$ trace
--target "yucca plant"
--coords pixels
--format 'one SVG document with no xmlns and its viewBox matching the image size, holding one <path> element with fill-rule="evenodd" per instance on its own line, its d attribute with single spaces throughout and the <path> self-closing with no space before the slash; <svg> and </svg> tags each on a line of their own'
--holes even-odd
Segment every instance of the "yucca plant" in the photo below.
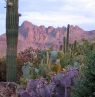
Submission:
<svg viewBox="0 0 95 97">
<path fill-rule="evenodd" d="M 7 74 L 6 72 L 7 76 L 6 74 L 7 81 L 16 81 L 17 80 L 16 77 L 16 67 L 17 63 L 16 65 L 17 61 L 16 63 L 17 51 L 17 47 L 18 33 L 18 23 L 19 25 L 18 21 L 19 23 L 18 7 L 18 0 L 7 0 L 6 3 L 7 3 L 6 6 L 6 40 L 7 44 L 6 57 L 6 65 L 7 63 L 6 68 L 6 70 Z"/>
</svg>

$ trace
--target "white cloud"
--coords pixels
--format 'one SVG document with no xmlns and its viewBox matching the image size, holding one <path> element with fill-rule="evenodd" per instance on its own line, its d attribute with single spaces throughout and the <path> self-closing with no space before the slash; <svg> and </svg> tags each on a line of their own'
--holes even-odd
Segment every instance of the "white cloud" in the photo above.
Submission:
<svg viewBox="0 0 95 97">
<path fill-rule="evenodd" d="M 54 5 L 51 6 L 55 6 L 55 2 L 59 3 L 59 6 L 56 6 L 56 11 L 55 13 L 52 9 L 47 12 L 43 11 L 45 12 L 32 12 L 34 11 L 30 12 L 24 12 L 22 17 L 21 20 L 21 21 L 26 20 L 30 20 L 30 21 L 39 25 L 41 24 L 45 24 L 46 26 L 51 25 L 58 26 L 62 26 L 68 24 L 68 23 L 73 24 L 81 25 L 82 24 L 94 24 L 94 21 L 92 20 L 95 20 L 95 0 L 46 0 L 46 2 L 54 2 Z M 44 0 L 40 0 L 38 1 L 42 1 Z M 63 7 L 62 5 L 63 3 Z"/>
<path fill-rule="evenodd" d="M 43 24 L 42 25 L 50 26 L 48 25 L 59 26 L 64 26 L 65 24 L 65 27 L 68 23 L 76 25 L 79 25 L 85 28 L 85 29 L 95 29 L 94 26 L 95 28 L 95 22 L 94 24 L 95 16 L 95 0 L 30 0 L 28 3 L 28 0 L 20 0 L 20 5 L 19 3 L 20 9 L 19 8 L 20 12 L 21 10 L 22 16 L 20 19 L 20 25 L 24 20 L 28 20 L 35 24 L 39 25 Z M 5 20 L 2 15 L 2 11 L 3 13 L 1 6 L 0 9 L 1 7 L 0 12 L 0 30 L 3 23 L 3 26 L 5 21 Z M 3 8 L 5 4 L 4 1 L 4 0 L 3 1 L 4 2 L 1 2 L 3 0 L 0 0 L 0 5 L 0 7 L 2 3 L 3 5 L 2 6 Z M 91 25 L 93 25 L 92 28 L 91 27 Z M 4 12 L 3 16 L 5 14 Z"/>
<path fill-rule="evenodd" d="M 90 17 L 86 17 L 81 15 L 77 15 L 69 14 L 70 15 L 63 13 L 59 12 L 58 14 L 58 12 L 54 12 L 45 14 L 42 14 L 38 12 L 30 12 L 32 13 L 27 12 L 25 13 L 24 13 L 21 19 L 21 23 L 23 20 L 29 20 L 34 23 L 40 25 L 42 24 L 43 26 L 45 23 L 46 26 L 50 25 L 59 26 L 63 26 L 68 24 L 68 23 L 76 25 L 77 23 L 77 25 L 86 24 L 93 24 L 94 23 L 93 19 L 95 18 Z"/>
</svg>

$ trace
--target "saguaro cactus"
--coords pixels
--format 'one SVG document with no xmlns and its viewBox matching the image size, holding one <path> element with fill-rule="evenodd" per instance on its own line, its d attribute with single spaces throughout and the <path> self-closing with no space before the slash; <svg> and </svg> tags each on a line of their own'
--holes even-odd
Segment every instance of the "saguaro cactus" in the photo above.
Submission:
<svg viewBox="0 0 95 97">
<path fill-rule="evenodd" d="M 76 50 L 77 46 L 77 41 L 75 39 L 74 44 L 74 52 Z"/>
<path fill-rule="evenodd" d="M 64 37 L 63 40 L 63 50 L 65 54 L 66 51 L 66 37 Z"/>
<path fill-rule="evenodd" d="M 18 0 L 7 0 L 6 3 L 7 3 L 6 6 L 6 40 L 7 44 L 6 57 L 6 77 L 7 81 L 14 82 L 12 81 L 16 81 L 16 65 L 17 65 L 16 61 L 17 53 L 17 49 L 18 35 L 18 24 L 19 20 L 18 9 Z"/>
<path fill-rule="evenodd" d="M 69 37 L 70 29 L 70 25 L 68 23 L 67 30 L 67 37 L 66 46 L 66 50 L 68 53 L 69 47 Z"/>
</svg>

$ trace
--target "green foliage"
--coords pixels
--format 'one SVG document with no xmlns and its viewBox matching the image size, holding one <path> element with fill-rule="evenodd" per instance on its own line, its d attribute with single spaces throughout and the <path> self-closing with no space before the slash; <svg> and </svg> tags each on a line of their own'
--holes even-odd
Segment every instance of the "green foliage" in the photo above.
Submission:
<svg viewBox="0 0 95 97">
<path fill-rule="evenodd" d="M 51 71 L 48 66 L 47 64 L 41 64 L 39 67 L 39 76 L 42 76 L 46 78 L 48 73 Z"/>
<path fill-rule="evenodd" d="M 58 58 L 60 59 L 64 58 L 64 54 L 63 51 L 59 51 L 58 54 Z"/>
<path fill-rule="evenodd" d="M 27 84 L 27 80 L 22 76 L 22 78 L 21 76 L 19 81 L 20 85 L 24 86 L 25 88 Z"/>
<path fill-rule="evenodd" d="M 80 76 L 82 77 L 79 77 L 73 90 L 73 92 L 72 97 L 95 97 L 94 93 L 95 91 L 95 51 L 91 51 L 87 53 L 86 52 L 85 65 L 83 71 L 81 71 L 83 75 Z"/>
<path fill-rule="evenodd" d="M 72 65 L 73 63 L 73 59 L 70 53 L 65 53 L 63 58 L 60 59 L 61 66 L 64 68 L 65 67 L 69 65 Z"/>
</svg>

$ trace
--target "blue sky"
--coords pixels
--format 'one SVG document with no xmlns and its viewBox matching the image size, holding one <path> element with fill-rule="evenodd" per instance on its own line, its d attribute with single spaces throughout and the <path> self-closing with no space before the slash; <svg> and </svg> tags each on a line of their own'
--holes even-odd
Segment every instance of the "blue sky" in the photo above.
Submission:
<svg viewBox="0 0 95 97">
<path fill-rule="evenodd" d="M 19 0 L 19 11 L 22 15 L 22 17 L 20 17 L 20 21 L 19 25 L 21 25 L 23 21 L 27 20 L 33 23 L 33 24 L 40 25 L 50 26 L 49 25 L 56 27 L 61 26 L 59 27 L 64 26 L 66 26 L 68 24 L 74 25 L 78 25 L 82 28 L 86 30 L 95 30 L 95 0 Z M 0 0 L 0 34 L 5 33 L 5 17 L 6 9 L 4 8 L 5 4 L 5 0 Z"/>
</svg>

